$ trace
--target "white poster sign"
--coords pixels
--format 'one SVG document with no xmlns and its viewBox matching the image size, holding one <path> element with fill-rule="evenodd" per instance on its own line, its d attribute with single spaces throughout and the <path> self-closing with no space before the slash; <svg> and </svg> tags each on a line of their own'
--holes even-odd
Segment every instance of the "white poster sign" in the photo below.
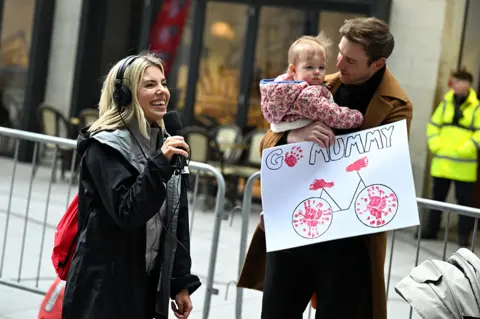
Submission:
<svg viewBox="0 0 480 319">
<path fill-rule="evenodd" d="M 419 218 L 407 137 L 406 120 L 347 135 L 337 136 L 334 144 L 328 148 L 322 148 L 316 143 L 306 142 L 270 148 L 263 151 L 261 171 L 262 203 L 264 212 L 267 247 L 267 251 L 274 251 L 342 238 L 387 231 L 419 225 Z"/>
</svg>

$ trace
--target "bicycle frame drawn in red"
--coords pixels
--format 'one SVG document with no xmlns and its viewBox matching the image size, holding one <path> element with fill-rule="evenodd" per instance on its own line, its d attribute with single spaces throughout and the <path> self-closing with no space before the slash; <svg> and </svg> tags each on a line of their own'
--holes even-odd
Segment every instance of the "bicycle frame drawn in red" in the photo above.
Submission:
<svg viewBox="0 0 480 319">
<path fill-rule="evenodd" d="M 322 236 L 331 226 L 333 219 L 334 213 L 351 210 L 352 206 L 359 221 L 368 227 L 377 228 L 383 227 L 392 221 L 398 210 L 398 198 L 396 194 L 389 186 L 382 184 L 373 184 L 367 185 L 362 178 L 359 171 L 368 166 L 368 157 L 363 157 L 356 161 L 346 167 L 346 172 L 356 172 L 359 178 L 358 184 L 348 207 L 344 208 L 340 207 L 326 189 L 334 187 L 334 182 L 328 182 L 323 179 L 316 179 L 309 185 L 309 190 L 321 190 L 320 196 L 307 198 L 297 205 L 292 216 L 292 225 L 296 233 L 303 238 L 312 239 Z M 329 202 L 332 202 L 338 209 L 334 211 Z M 323 196 L 324 194 L 328 196 L 328 202 Z"/>
</svg>

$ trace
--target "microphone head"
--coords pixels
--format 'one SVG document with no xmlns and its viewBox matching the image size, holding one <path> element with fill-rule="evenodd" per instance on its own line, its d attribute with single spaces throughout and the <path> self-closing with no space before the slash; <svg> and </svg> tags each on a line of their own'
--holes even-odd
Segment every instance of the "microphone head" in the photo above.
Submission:
<svg viewBox="0 0 480 319">
<path fill-rule="evenodd" d="M 163 117 L 163 119 L 166 131 L 171 135 L 179 135 L 182 129 L 182 124 L 179 113 L 175 111 L 171 111 L 166 113 Z"/>
</svg>

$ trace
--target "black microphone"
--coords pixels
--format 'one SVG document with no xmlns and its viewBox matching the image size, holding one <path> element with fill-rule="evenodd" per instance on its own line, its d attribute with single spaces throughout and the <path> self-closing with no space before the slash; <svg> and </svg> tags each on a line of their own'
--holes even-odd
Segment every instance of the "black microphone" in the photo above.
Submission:
<svg viewBox="0 0 480 319">
<path fill-rule="evenodd" d="M 178 112 L 174 111 L 170 111 L 165 114 L 163 118 L 164 123 L 166 131 L 172 136 L 176 135 L 180 135 L 182 128 L 182 123 Z M 177 155 L 179 154 L 174 154 L 171 161 L 175 168 L 175 173 L 178 175 L 183 169 L 187 164 L 187 159 L 183 156 Z"/>
</svg>

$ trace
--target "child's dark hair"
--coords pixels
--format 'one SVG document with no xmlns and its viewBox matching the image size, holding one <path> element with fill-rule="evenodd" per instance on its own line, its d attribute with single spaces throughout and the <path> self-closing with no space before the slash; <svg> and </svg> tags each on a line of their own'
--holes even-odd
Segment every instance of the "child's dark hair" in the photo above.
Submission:
<svg viewBox="0 0 480 319">
<path fill-rule="evenodd" d="M 473 75 L 464 68 L 460 70 L 458 70 L 452 74 L 453 77 L 459 80 L 468 81 L 469 83 L 473 83 Z"/>
</svg>

